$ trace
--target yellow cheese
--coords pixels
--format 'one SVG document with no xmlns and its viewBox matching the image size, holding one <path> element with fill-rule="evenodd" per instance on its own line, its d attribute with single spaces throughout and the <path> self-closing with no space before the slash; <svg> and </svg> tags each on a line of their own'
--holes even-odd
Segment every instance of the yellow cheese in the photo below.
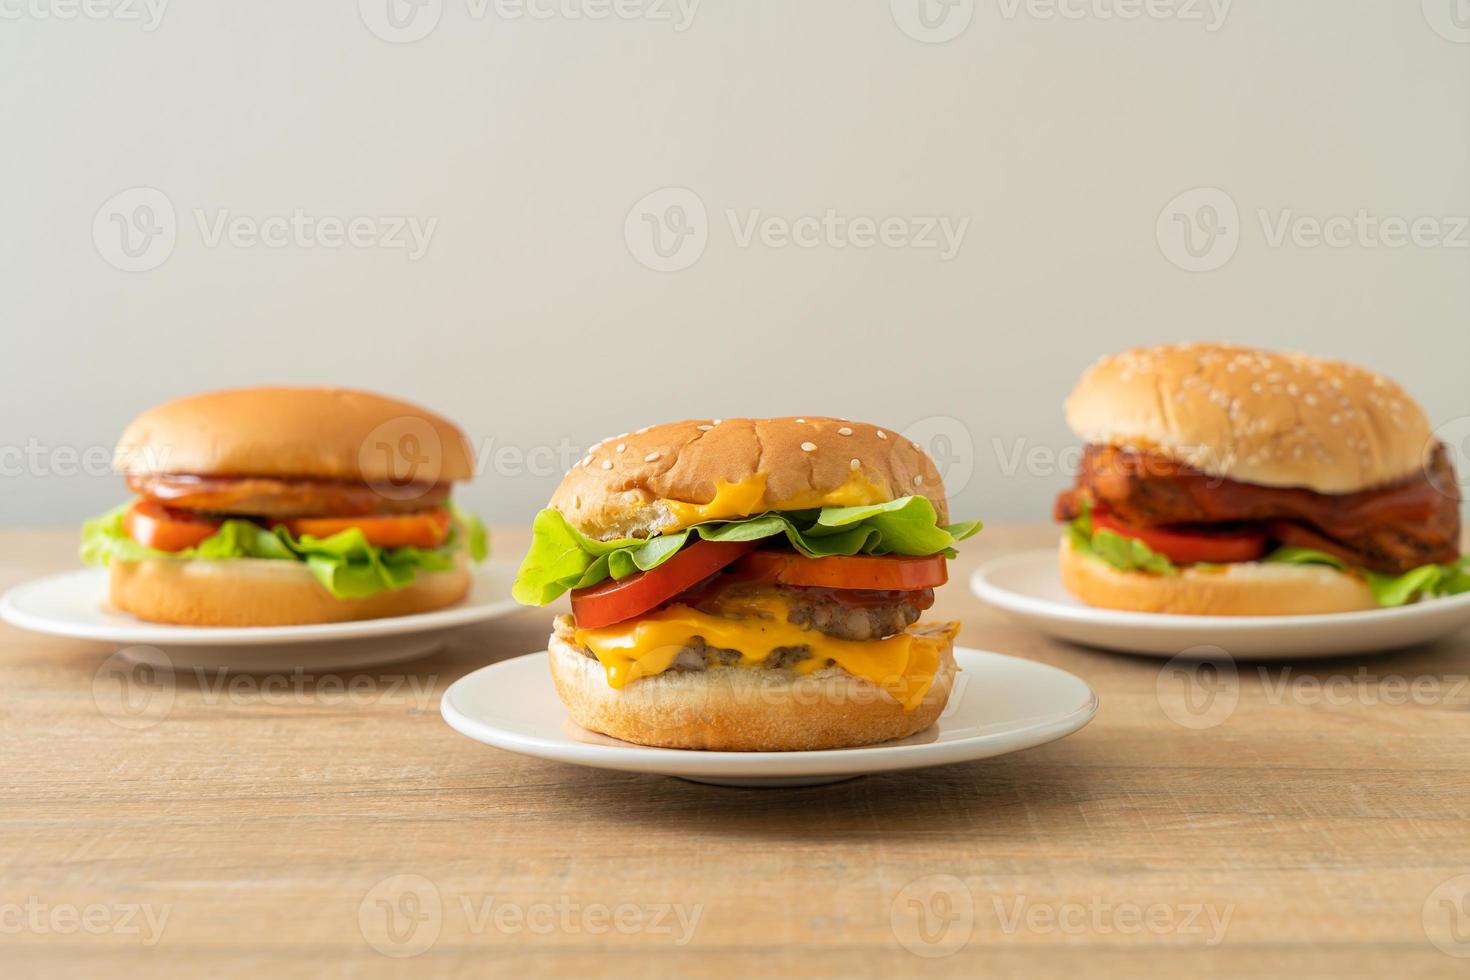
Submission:
<svg viewBox="0 0 1470 980">
<path fill-rule="evenodd" d="M 674 521 L 660 530 L 666 533 L 707 521 L 737 519 L 769 511 L 787 511 L 825 507 L 859 506 L 886 502 L 892 498 L 887 487 L 873 483 L 860 473 L 853 473 L 846 483 L 832 490 L 823 492 L 811 491 L 774 502 L 766 503 L 766 478 L 762 473 L 749 480 L 733 483 L 718 481 L 714 498 L 705 504 L 663 499 Z"/>
<path fill-rule="evenodd" d="M 672 605 L 644 618 L 604 628 L 575 630 L 575 642 L 590 649 L 605 668 L 609 685 L 617 690 L 640 678 L 656 675 L 668 669 L 688 641 L 701 636 L 709 646 L 740 651 L 742 667 L 757 667 L 773 652 L 784 647 L 806 647 L 810 654 L 793 668 L 808 674 L 831 663 L 888 691 L 908 711 L 918 706 L 931 686 L 939 664 L 941 650 L 957 633 L 958 623 L 920 632 L 912 630 L 878 641 L 846 641 L 787 622 L 785 601 L 772 593 L 732 596 L 722 610 L 736 615 L 714 615 L 681 605 Z"/>
<path fill-rule="evenodd" d="M 671 500 L 665 501 L 676 523 L 666 530 L 678 529 L 706 521 L 731 519 L 743 517 L 766 510 L 761 504 L 765 494 L 765 476 L 761 475 L 751 480 L 738 483 L 718 482 L 715 496 L 707 505 Z"/>
</svg>

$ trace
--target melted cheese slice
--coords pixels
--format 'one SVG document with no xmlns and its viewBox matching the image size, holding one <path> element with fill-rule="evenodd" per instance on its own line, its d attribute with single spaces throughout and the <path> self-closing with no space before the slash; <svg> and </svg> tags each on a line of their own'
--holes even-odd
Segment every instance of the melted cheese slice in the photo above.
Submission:
<svg viewBox="0 0 1470 980">
<path fill-rule="evenodd" d="M 705 504 L 667 499 L 660 501 L 668 510 L 674 520 L 661 531 L 670 532 L 707 521 L 739 519 L 768 511 L 789 511 L 826 507 L 861 506 L 886 502 L 892 498 L 889 488 L 872 482 L 860 473 L 855 473 L 841 486 L 826 492 L 808 491 L 799 495 L 770 503 L 766 503 L 766 477 L 762 473 L 749 480 L 736 483 L 721 481 L 717 482 L 715 498 Z"/>
<path fill-rule="evenodd" d="M 737 668 L 759 666 L 770 654 L 783 647 L 807 647 L 809 655 L 792 668 L 806 675 L 831 663 L 884 689 L 910 711 L 922 702 L 937 673 L 942 651 L 958 632 L 958 623 L 915 629 L 881 640 L 847 641 L 788 623 L 785 600 L 773 595 L 743 597 L 728 608 L 740 618 L 704 613 L 684 605 L 672 605 L 644 618 L 599 629 L 576 629 L 574 640 L 592 651 L 605 668 L 609 685 L 617 690 L 636 680 L 664 672 L 690 640 L 701 636 L 709 646 L 740 651 L 741 661 Z"/>
</svg>

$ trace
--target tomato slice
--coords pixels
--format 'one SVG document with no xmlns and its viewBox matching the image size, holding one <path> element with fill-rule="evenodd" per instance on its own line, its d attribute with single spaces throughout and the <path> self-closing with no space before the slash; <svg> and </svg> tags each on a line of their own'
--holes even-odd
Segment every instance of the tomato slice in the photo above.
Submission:
<svg viewBox="0 0 1470 980">
<path fill-rule="evenodd" d="M 1264 530 L 1187 531 L 1162 527 L 1144 528 L 1130 525 L 1109 514 L 1094 513 L 1091 518 L 1095 528 L 1103 528 L 1141 541 L 1152 550 L 1179 564 L 1244 562 L 1256 560 L 1264 555 L 1267 549 L 1267 535 Z"/>
<path fill-rule="evenodd" d="M 655 568 L 620 580 L 609 580 L 592 587 L 571 591 L 572 612 L 579 628 L 593 629 L 611 625 L 637 616 L 672 598 L 750 552 L 759 542 L 726 542 L 698 540 Z"/>
<path fill-rule="evenodd" d="M 746 555 L 733 570 L 735 574 L 772 582 L 782 585 L 862 590 L 910 591 L 941 586 L 947 581 L 947 565 L 943 556 L 912 557 L 896 556 L 837 556 L 810 558 L 793 551 L 763 550 Z"/>
<path fill-rule="evenodd" d="M 272 522 L 272 526 L 283 525 L 294 534 L 326 537 L 353 528 L 361 529 L 370 544 L 381 547 L 412 547 L 433 548 L 443 544 L 450 530 L 451 514 L 444 507 L 409 514 L 356 517 L 311 517 L 293 518 Z"/>
<path fill-rule="evenodd" d="M 200 516 L 187 511 L 169 508 L 156 501 L 140 497 L 124 514 L 123 527 L 131 538 L 146 547 L 168 552 L 178 552 L 195 546 L 215 533 L 221 521 Z"/>
</svg>

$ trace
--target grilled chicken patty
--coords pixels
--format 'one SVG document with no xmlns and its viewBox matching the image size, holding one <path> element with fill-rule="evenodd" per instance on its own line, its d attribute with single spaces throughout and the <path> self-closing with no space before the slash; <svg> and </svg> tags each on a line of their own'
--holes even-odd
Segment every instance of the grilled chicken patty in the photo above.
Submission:
<svg viewBox="0 0 1470 980">
<path fill-rule="evenodd" d="M 1075 487 L 1060 494 L 1054 511 L 1059 520 L 1075 519 L 1085 503 L 1105 507 L 1124 521 L 1141 527 L 1174 525 L 1259 524 L 1278 543 L 1310 547 L 1332 553 L 1355 565 L 1390 574 L 1400 574 L 1420 565 L 1453 561 L 1459 556 L 1460 516 L 1454 469 L 1443 444 L 1435 447 L 1424 472 L 1389 486 L 1347 494 L 1328 495 L 1301 488 L 1268 487 L 1213 477 L 1161 456 L 1108 446 L 1091 445 L 1085 450 Z"/>
</svg>

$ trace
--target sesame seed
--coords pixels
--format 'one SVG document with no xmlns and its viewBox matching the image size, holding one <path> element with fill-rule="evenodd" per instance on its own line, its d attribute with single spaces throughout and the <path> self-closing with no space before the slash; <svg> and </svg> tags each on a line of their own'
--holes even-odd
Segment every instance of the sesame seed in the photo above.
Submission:
<svg viewBox="0 0 1470 980">
<path fill-rule="evenodd" d="M 721 424 L 723 420 L 721 419 L 713 419 L 712 424 L 717 426 Z"/>
<path fill-rule="evenodd" d="M 861 465 L 860 461 L 857 457 L 850 460 L 849 467 L 853 470 L 858 470 Z"/>
<path fill-rule="evenodd" d="M 658 460 L 662 454 L 658 451 L 654 451 L 647 454 L 644 458 L 644 462 L 652 462 Z"/>
<path fill-rule="evenodd" d="M 816 444 L 809 442 L 802 442 L 800 448 L 805 452 L 814 452 L 817 448 Z"/>
<path fill-rule="evenodd" d="M 584 467 L 590 464 L 593 458 L 590 454 L 579 461 L 578 465 Z"/>
<path fill-rule="evenodd" d="M 910 442 L 911 448 L 918 452 L 922 452 L 922 448 L 919 444 L 915 442 Z"/>
<path fill-rule="evenodd" d="M 876 434 L 879 439 L 886 440 L 888 437 L 885 431 L 881 430 L 876 430 Z"/>
<path fill-rule="evenodd" d="M 608 470 L 612 468 L 612 460 L 604 460 L 601 464 L 601 468 L 604 470 Z"/>
<path fill-rule="evenodd" d="M 922 486 L 923 483 L 923 479 L 922 475 L 916 474 L 913 478 L 913 482 L 915 486 Z"/>
<path fill-rule="evenodd" d="M 626 443 L 619 443 L 615 448 L 616 453 L 623 453 L 626 449 Z"/>
<path fill-rule="evenodd" d="M 644 434 L 648 431 L 650 427 L 646 427 L 636 430 L 634 434 L 640 435 Z"/>
<path fill-rule="evenodd" d="M 713 429 L 713 426 L 708 424 L 702 424 L 696 427 L 701 431 L 709 431 Z"/>
<path fill-rule="evenodd" d="M 795 421 L 799 424 L 805 424 L 807 419 L 803 418 L 797 418 Z"/>
<path fill-rule="evenodd" d="M 853 431 L 850 427 L 844 426 L 837 429 L 838 434 L 844 436 L 852 436 Z"/>
</svg>

